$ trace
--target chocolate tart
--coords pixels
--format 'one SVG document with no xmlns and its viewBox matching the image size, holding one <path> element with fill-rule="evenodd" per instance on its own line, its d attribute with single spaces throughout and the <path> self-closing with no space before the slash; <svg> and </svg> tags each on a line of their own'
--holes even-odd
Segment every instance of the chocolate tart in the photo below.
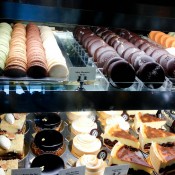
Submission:
<svg viewBox="0 0 175 175">
<path fill-rule="evenodd" d="M 59 132 L 55 130 L 49 129 L 47 130 L 43 130 L 37 133 L 35 137 L 33 142 L 31 144 L 31 148 L 33 153 L 38 156 L 39 155 L 46 153 L 50 153 L 54 154 L 58 156 L 60 156 L 64 153 L 65 149 L 65 145 L 63 139 L 63 135 Z"/>
<path fill-rule="evenodd" d="M 35 120 L 35 124 L 34 128 L 36 132 L 40 131 L 44 129 L 53 129 L 59 131 L 61 130 L 61 118 L 59 114 L 55 113 L 37 113 L 39 114 L 35 114 L 34 118 L 35 116 L 34 122 Z"/>
<path fill-rule="evenodd" d="M 44 168 L 42 169 L 42 173 L 40 174 L 45 175 L 56 175 L 58 174 L 60 170 L 64 169 L 64 161 L 58 156 L 51 154 L 45 154 L 35 157 L 31 164 L 31 168 L 40 167 Z"/>
</svg>

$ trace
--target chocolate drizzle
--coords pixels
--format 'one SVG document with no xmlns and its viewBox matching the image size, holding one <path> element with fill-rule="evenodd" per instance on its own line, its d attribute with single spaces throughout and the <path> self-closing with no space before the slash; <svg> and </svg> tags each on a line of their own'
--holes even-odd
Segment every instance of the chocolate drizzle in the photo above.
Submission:
<svg viewBox="0 0 175 175">
<path fill-rule="evenodd" d="M 108 139 L 104 139 L 104 143 L 109 146 L 112 147 L 119 141 L 116 140 L 112 141 Z"/>
</svg>

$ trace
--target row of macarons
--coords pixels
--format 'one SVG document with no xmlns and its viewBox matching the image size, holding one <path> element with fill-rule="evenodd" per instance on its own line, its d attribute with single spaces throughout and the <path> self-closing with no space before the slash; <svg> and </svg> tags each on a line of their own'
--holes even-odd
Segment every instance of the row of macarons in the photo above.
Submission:
<svg viewBox="0 0 175 175">
<path fill-rule="evenodd" d="M 65 59 L 59 47 L 52 31 L 50 27 L 46 26 L 42 26 L 38 27 L 36 24 L 32 23 L 25 25 L 21 23 L 17 23 L 12 26 L 9 24 L 4 22 L 0 24 L 0 34 L 2 34 L 0 38 L 0 62 L 1 74 L 10 77 L 21 77 L 28 76 L 34 78 L 52 77 L 59 78 L 63 78 L 67 77 L 69 73 Z"/>
</svg>

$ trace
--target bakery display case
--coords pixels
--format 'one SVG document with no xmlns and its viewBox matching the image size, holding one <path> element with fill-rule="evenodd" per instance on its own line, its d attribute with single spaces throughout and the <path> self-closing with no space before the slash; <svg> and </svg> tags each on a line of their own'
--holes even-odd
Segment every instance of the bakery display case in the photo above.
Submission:
<svg viewBox="0 0 175 175">
<path fill-rule="evenodd" d="M 167 40 L 165 46 L 173 46 L 174 42 L 173 33 L 175 29 L 173 25 L 175 3 L 161 1 L 157 2 L 145 1 L 140 2 L 136 0 L 129 2 L 125 6 L 126 1 L 120 2 L 107 1 L 93 2 L 78 0 L 65 1 L 60 0 L 54 1 L 25 1 L 8 0 L 0 2 L 0 58 L 0 107 L 0 158 L 0 173 L 11 174 L 10 169 L 24 169 L 38 167 L 42 174 L 59 174 L 64 175 L 68 170 L 90 175 L 112 174 L 117 174 L 116 165 L 126 165 L 121 173 L 136 174 L 174 174 L 174 115 L 173 110 L 175 106 L 174 61 L 173 52 L 169 53 L 157 42 L 163 34 Z M 10 49 L 4 48 L 7 44 L 8 39 Z M 172 156 L 167 159 L 170 151 Z M 18 175 L 23 172 L 16 172 Z M 158 39 L 154 39 L 156 34 Z"/>
</svg>

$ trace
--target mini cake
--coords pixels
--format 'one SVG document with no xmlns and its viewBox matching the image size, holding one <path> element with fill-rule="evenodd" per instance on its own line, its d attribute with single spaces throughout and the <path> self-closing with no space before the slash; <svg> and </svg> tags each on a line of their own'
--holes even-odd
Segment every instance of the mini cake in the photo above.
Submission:
<svg viewBox="0 0 175 175">
<path fill-rule="evenodd" d="M 139 154 L 139 150 L 135 149 L 132 148 L 118 142 L 113 148 L 111 152 L 111 155 L 109 161 L 109 165 L 114 165 L 129 164 L 130 167 L 129 170 L 128 174 L 139 175 L 149 175 L 153 173 L 153 169 L 151 165 L 143 158 L 142 154 Z"/>
<path fill-rule="evenodd" d="M 156 115 L 154 115 L 147 113 L 138 112 L 135 117 L 134 120 L 134 130 L 137 132 L 139 132 L 141 126 L 144 125 L 149 126 L 153 128 L 157 128 L 157 129 L 161 128 L 166 124 L 166 120 L 161 119 L 156 117 Z"/>
<path fill-rule="evenodd" d="M 75 135 L 83 133 L 85 134 L 85 133 L 89 134 L 90 133 L 92 129 L 97 129 L 97 124 L 89 118 L 83 117 L 80 118 L 72 122 L 71 128 L 71 132 L 74 136 Z"/>
<path fill-rule="evenodd" d="M 42 173 L 40 174 L 45 175 L 56 175 L 58 174 L 60 170 L 64 169 L 64 161 L 60 157 L 53 154 L 42 154 L 42 155 L 35 157 L 31 164 L 31 168 L 40 167 L 42 168 Z"/>
<path fill-rule="evenodd" d="M 126 131 L 122 130 L 119 126 L 120 125 L 108 125 L 105 129 L 105 131 L 103 135 L 102 133 L 103 142 L 107 147 L 111 148 L 118 142 L 120 142 L 127 145 L 132 147 L 135 148 L 139 149 L 140 145 L 139 141 L 133 136 Z"/>
<path fill-rule="evenodd" d="M 32 152 L 36 155 L 40 155 L 46 153 L 50 153 L 54 154 L 58 156 L 60 156 L 64 153 L 65 149 L 65 146 L 63 140 L 63 135 L 59 132 L 55 130 L 49 129 L 47 130 L 43 130 L 37 133 L 35 136 L 33 143 L 31 145 Z"/>
<path fill-rule="evenodd" d="M 120 115 L 124 112 L 122 111 L 97 111 L 98 120 L 102 123 L 101 124 L 105 126 L 106 124 L 106 119 L 110 117 L 117 116 L 122 116 Z"/>
<path fill-rule="evenodd" d="M 24 156 L 24 135 L 22 134 L 17 134 L 9 136 L 9 139 L 8 137 L 4 135 L 0 135 L 0 158 L 3 159 L 22 159 Z"/>
<path fill-rule="evenodd" d="M 15 160 L 0 160 L 0 168 L 1 166 L 0 171 L 0 175 L 11 175 L 11 170 L 14 169 L 18 169 L 18 159 L 13 159 Z"/>
<path fill-rule="evenodd" d="M 151 163 L 155 170 L 158 174 L 175 174 L 175 145 L 174 143 L 160 144 L 153 142 L 150 149 L 150 159 Z"/>
<path fill-rule="evenodd" d="M 66 113 L 68 120 L 68 121 L 70 124 L 75 120 L 81 117 L 88 117 L 92 115 L 92 112 L 90 111 L 82 111 L 78 112 L 68 112 Z"/>
<path fill-rule="evenodd" d="M 60 118 L 59 114 L 55 113 L 38 113 L 40 114 L 35 114 L 35 120 L 34 118 L 35 124 L 35 126 L 34 127 L 36 132 L 40 131 L 44 129 L 53 129 L 59 131 L 60 131 L 61 125 L 61 116 Z"/>
<path fill-rule="evenodd" d="M 97 155 L 100 150 L 101 146 L 101 141 L 97 138 L 96 137 L 89 134 L 79 134 L 75 136 L 73 140 L 72 147 L 71 151 L 74 156 L 78 158 L 85 154 L 93 154 Z"/>
<path fill-rule="evenodd" d="M 81 166 L 86 166 L 85 175 L 103 175 L 104 173 L 105 167 L 107 166 L 106 162 L 101 159 L 98 159 L 96 155 L 88 154 L 90 155 L 84 155 L 78 159 L 78 161 L 76 163 L 76 167 Z"/>
<path fill-rule="evenodd" d="M 15 133 L 22 134 L 20 133 L 24 134 L 26 129 L 26 124 L 25 126 L 26 118 L 26 114 L 24 113 L 16 113 L 12 114 L 9 113 L 5 114 L 4 114 L 0 116 L 1 120 L 0 125 L 0 133 L 10 133 L 17 134 Z"/>
<path fill-rule="evenodd" d="M 160 144 L 172 142 L 175 142 L 175 134 L 167 131 L 161 130 L 163 129 L 158 129 L 152 128 L 148 126 L 143 125 L 140 127 L 139 140 L 141 145 L 141 149 L 144 151 L 149 151 L 150 146 L 153 141 Z"/>
</svg>

